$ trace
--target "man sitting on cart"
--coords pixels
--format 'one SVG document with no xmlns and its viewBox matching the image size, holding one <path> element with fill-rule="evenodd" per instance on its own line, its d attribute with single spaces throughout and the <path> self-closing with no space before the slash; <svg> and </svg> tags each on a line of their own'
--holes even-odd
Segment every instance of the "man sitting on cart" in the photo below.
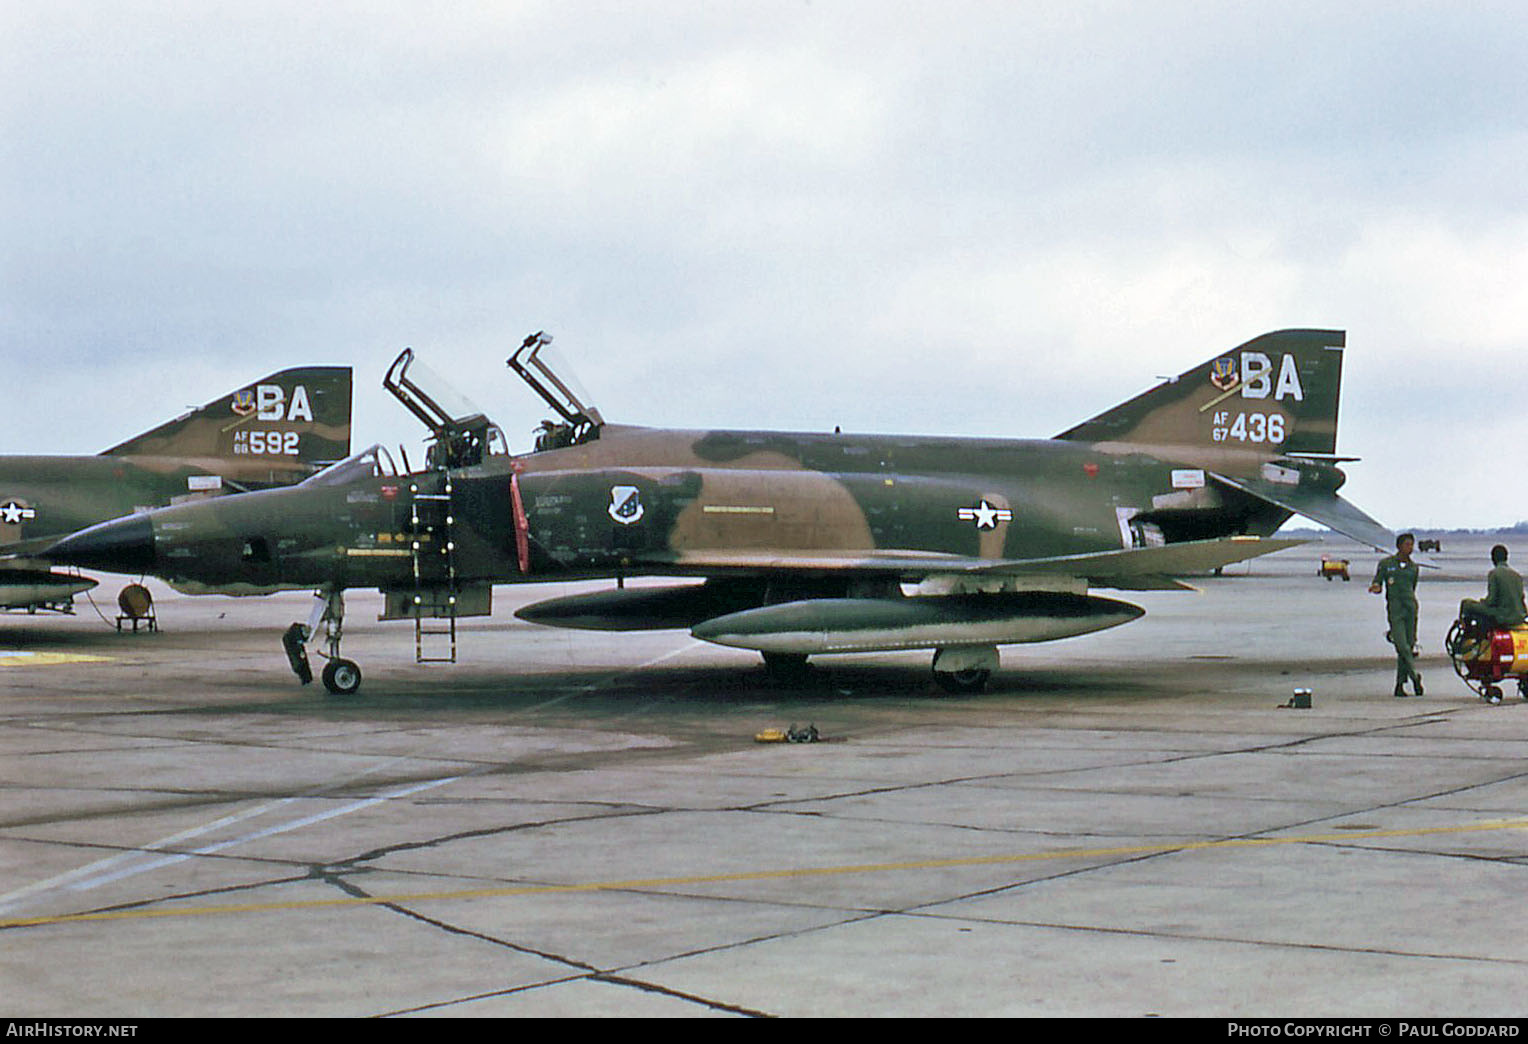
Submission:
<svg viewBox="0 0 1528 1044">
<path fill-rule="evenodd" d="M 1499 543 L 1491 549 L 1493 567 L 1487 577 L 1488 588 L 1485 600 L 1466 599 L 1461 602 L 1459 617 L 1466 629 L 1491 630 L 1498 627 L 1510 628 L 1523 623 L 1528 614 L 1524 599 L 1524 585 L 1521 575 L 1507 564 L 1508 549 Z"/>
</svg>

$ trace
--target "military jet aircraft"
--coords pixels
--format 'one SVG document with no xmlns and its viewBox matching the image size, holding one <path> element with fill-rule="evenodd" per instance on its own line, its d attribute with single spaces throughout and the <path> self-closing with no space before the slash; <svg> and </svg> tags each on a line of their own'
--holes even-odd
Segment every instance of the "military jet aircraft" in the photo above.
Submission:
<svg viewBox="0 0 1528 1044">
<path fill-rule="evenodd" d="M 94 456 L 0 456 L 0 609 L 72 611 L 72 597 L 97 585 L 93 579 L 51 570 L 31 554 L 67 534 L 91 524 L 151 508 L 227 493 L 289 485 L 350 454 L 351 373 L 350 367 L 301 367 L 272 374 Z"/>
<path fill-rule="evenodd" d="M 183 590 L 234 593 L 316 588 L 314 613 L 285 636 L 293 669 L 310 677 L 304 642 L 327 635 L 325 684 L 333 692 L 355 691 L 360 667 L 339 655 L 344 589 L 376 586 L 385 593 L 384 619 L 413 619 L 417 659 L 424 661 L 431 626 L 449 635 L 449 659 L 455 659 L 455 619 L 489 613 L 492 584 L 612 577 L 613 588 L 532 604 L 516 615 L 542 625 L 617 631 L 681 627 L 709 642 L 760 651 L 770 669 L 792 674 L 816 654 L 930 648 L 937 682 L 950 691 L 980 691 L 998 663 L 998 646 L 1085 634 L 1136 619 L 1143 609 L 1090 591 L 1184 588 L 1182 579 L 1296 543 L 1268 537 L 1295 512 L 1377 547 L 1390 543 L 1386 529 L 1336 495 L 1345 478 L 1335 452 L 1343 331 L 1288 330 L 1262 335 L 1047 441 L 753 431 L 676 431 L 614 425 L 583 403 L 539 353 L 548 338 L 532 334 L 508 362 L 559 416 L 544 423 L 534 451 L 510 456 L 486 417 L 432 395 L 411 376 L 412 352 L 399 355 L 383 384 L 432 429 L 434 442 L 425 468 L 406 474 L 377 446 L 287 489 L 172 507 L 86 529 L 49 549 L 53 561 L 159 575 Z M 675 584 L 626 588 L 625 577 L 679 577 Z"/>
</svg>

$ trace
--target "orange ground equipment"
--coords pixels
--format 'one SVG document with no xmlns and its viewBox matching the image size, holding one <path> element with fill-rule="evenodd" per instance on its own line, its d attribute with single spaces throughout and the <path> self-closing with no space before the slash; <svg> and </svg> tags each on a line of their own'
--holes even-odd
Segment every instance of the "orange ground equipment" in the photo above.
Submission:
<svg viewBox="0 0 1528 1044">
<path fill-rule="evenodd" d="M 1519 695 L 1528 700 L 1528 622 L 1509 628 L 1500 626 L 1488 627 L 1476 621 L 1455 620 L 1445 639 L 1445 649 L 1461 679 L 1487 702 L 1500 703 L 1502 696 L 1501 683 L 1509 679 L 1516 679 Z"/>
<path fill-rule="evenodd" d="M 1332 558 L 1323 553 L 1318 570 L 1318 575 L 1329 581 L 1339 576 L 1345 582 L 1350 580 L 1349 560 Z"/>
</svg>

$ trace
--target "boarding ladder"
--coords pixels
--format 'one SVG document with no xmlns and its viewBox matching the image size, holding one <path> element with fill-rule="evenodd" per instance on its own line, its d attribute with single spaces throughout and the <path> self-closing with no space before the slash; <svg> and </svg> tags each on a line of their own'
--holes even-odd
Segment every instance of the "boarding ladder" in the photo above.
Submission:
<svg viewBox="0 0 1528 1044">
<path fill-rule="evenodd" d="M 440 493 L 424 492 L 417 483 L 411 485 L 411 542 L 414 588 L 412 611 L 415 627 L 416 663 L 455 663 L 457 658 L 457 605 L 458 587 L 454 533 L 455 523 L 450 475 L 443 472 Z"/>
</svg>

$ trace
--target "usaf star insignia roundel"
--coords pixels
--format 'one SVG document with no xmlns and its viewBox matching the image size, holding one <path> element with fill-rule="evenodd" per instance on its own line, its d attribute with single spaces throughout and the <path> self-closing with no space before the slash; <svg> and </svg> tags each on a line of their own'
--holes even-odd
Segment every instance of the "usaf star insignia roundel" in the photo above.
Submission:
<svg viewBox="0 0 1528 1044">
<path fill-rule="evenodd" d="M 635 524 L 643 517 L 645 509 L 640 500 L 640 492 L 638 487 L 621 485 L 611 487 L 611 501 L 607 510 L 610 517 L 616 522 L 623 525 Z"/>
<path fill-rule="evenodd" d="M 33 520 L 36 516 L 35 509 L 25 505 L 14 499 L 12 499 L 0 505 L 0 522 L 11 525 L 19 525 L 24 521 Z"/>
<path fill-rule="evenodd" d="M 976 507 L 962 507 L 958 509 L 958 516 L 961 521 L 973 521 L 979 530 L 994 529 L 999 522 L 1011 522 L 1013 515 L 1010 509 L 994 507 L 984 497 Z"/>
</svg>

